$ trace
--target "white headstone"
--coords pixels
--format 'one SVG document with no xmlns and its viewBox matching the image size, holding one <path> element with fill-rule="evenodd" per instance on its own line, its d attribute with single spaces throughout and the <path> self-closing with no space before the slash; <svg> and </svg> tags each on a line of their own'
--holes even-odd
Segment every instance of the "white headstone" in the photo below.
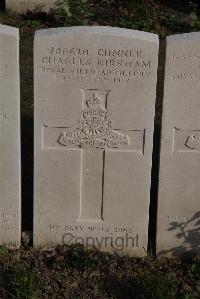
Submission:
<svg viewBox="0 0 200 299">
<path fill-rule="evenodd" d="M 154 115 L 158 51 L 158 36 L 153 34 L 124 29 L 105 27 L 73 27 L 37 31 L 35 38 L 35 151 L 34 242 L 36 246 L 51 245 L 65 243 L 80 243 L 93 245 L 103 250 L 118 250 L 130 254 L 144 255 L 147 247 L 149 202 Z"/>
<path fill-rule="evenodd" d="M 21 181 L 20 136 L 20 104 L 19 69 L 19 33 L 18 29 L 0 25 L 0 244 L 4 244 L 10 247 L 20 247 L 21 231 Z"/>
<path fill-rule="evenodd" d="M 200 235 L 200 33 L 192 33 L 172 36 L 167 38 L 166 66 L 165 77 L 164 102 L 160 167 L 160 179 L 158 205 L 158 214 L 157 251 L 159 255 L 168 255 L 177 256 L 199 253 Z"/>
<path fill-rule="evenodd" d="M 32 11 L 36 10 L 40 11 L 44 11 L 49 12 L 50 9 L 54 9 L 56 0 L 6 0 L 6 8 L 9 9 L 13 10 L 16 12 L 21 13 L 25 13 L 29 10 Z"/>
</svg>

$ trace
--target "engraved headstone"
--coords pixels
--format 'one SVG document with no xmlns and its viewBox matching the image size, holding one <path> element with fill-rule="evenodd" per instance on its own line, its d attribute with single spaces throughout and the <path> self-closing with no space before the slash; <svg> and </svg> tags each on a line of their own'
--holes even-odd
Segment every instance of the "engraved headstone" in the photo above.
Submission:
<svg viewBox="0 0 200 299">
<path fill-rule="evenodd" d="M 20 247 L 21 231 L 21 199 L 20 150 L 20 103 L 19 80 L 19 34 L 18 29 L 2 25 L 0 25 L 0 195 L 0 244 L 4 244 L 10 247 Z"/>
<path fill-rule="evenodd" d="M 158 49 L 158 37 L 153 34 L 117 28 L 101 27 L 73 27 L 37 31 L 35 38 L 35 164 L 34 242 L 35 246 L 80 243 L 93 246 L 103 250 L 120 250 L 126 253 L 144 255 L 147 244 L 148 219 L 153 129 Z"/>
<path fill-rule="evenodd" d="M 182 256 L 199 253 L 200 235 L 200 163 L 200 33 L 184 34 L 167 37 L 166 63 L 163 118 L 160 166 L 160 179 L 158 205 L 157 248 L 157 254 L 162 255 Z"/>
</svg>

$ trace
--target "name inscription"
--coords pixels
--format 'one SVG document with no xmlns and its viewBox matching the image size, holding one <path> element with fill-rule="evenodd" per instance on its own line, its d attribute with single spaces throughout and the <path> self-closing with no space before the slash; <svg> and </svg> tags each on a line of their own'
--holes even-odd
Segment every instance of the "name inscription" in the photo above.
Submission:
<svg viewBox="0 0 200 299">
<path fill-rule="evenodd" d="M 127 83 L 132 80 L 136 80 L 148 78 L 150 76 L 152 64 L 150 58 L 144 58 L 144 52 L 140 49 L 113 49 L 97 48 L 92 54 L 89 49 L 75 48 L 60 48 L 52 46 L 48 48 L 48 53 L 41 58 L 41 71 L 44 73 L 50 73 L 55 75 L 60 80 L 68 83 L 76 81 L 83 82 L 104 82 L 105 84 L 110 82 L 115 83 Z"/>
<path fill-rule="evenodd" d="M 176 71 L 171 74 L 171 79 L 173 80 L 183 82 L 181 81 L 187 82 L 192 86 L 196 88 L 200 87 L 200 53 L 196 52 L 176 52 L 178 53 L 173 53 L 170 59 L 171 64 L 172 63 L 173 67 Z M 181 69 L 178 71 L 176 70 Z"/>
</svg>

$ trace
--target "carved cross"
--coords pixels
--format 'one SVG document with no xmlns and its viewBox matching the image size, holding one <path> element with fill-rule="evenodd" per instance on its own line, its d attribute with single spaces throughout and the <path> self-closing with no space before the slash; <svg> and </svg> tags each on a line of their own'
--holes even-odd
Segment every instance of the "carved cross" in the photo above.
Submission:
<svg viewBox="0 0 200 299">
<path fill-rule="evenodd" d="M 104 186 L 105 153 L 107 150 L 130 151 L 131 143 L 131 139 L 129 138 L 129 132 L 139 133 L 143 144 L 144 130 L 131 130 L 127 132 L 128 134 L 124 134 L 121 130 L 113 129 L 109 117 L 107 107 L 107 98 L 110 91 L 108 90 L 101 90 L 85 89 L 81 91 L 83 92 L 82 113 L 81 117 L 78 121 L 78 125 L 76 129 L 73 129 L 68 127 L 64 128 L 56 142 L 63 147 L 68 148 L 77 148 L 81 149 L 81 175 L 80 198 L 80 212 L 78 220 L 83 221 L 103 221 L 103 208 Z M 59 129 L 61 128 L 55 127 L 53 129 Z"/>
</svg>

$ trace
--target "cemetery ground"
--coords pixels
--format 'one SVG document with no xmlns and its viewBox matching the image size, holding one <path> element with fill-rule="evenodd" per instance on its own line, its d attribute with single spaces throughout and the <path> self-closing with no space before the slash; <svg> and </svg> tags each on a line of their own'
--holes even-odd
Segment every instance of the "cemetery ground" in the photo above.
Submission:
<svg viewBox="0 0 200 299">
<path fill-rule="evenodd" d="M 137 258 L 119 257 L 117 253 L 111 255 L 102 253 L 96 250 L 87 250 L 77 244 L 76 246 L 63 246 L 47 251 L 38 251 L 31 249 L 24 248 L 20 250 L 10 251 L 3 247 L 0 248 L 0 298 L 68 298 L 72 299 L 79 298 L 92 298 L 141 299 L 186 299 L 199 298 L 200 290 L 200 262 L 196 260 L 185 262 L 181 262 L 175 259 L 159 259 L 150 256 L 146 258 Z"/>
<path fill-rule="evenodd" d="M 191 299 L 200 297 L 200 260 L 196 259 L 185 261 L 164 258 L 158 259 L 150 253 L 147 258 L 137 258 L 121 257 L 117 251 L 112 255 L 102 253 L 95 249 L 91 250 L 85 249 L 81 246 L 63 246 L 47 251 L 37 251 L 25 245 L 19 250 L 11 251 L 2 246 L 0 250 L 0 298 L 124 298 L 170 298 Z M 9 12 L 0 14 L 0 23 L 20 28 L 21 101 L 22 143 L 22 200 L 23 212 L 22 227 L 23 231 L 32 231 L 33 178 L 33 171 L 32 167 L 33 161 L 33 59 L 32 55 L 33 45 L 33 37 L 35 30 L 66 25 L 99 25 L 116 26 L 158 33 L 162 39 L 167 35 L 184 32 L 200 31 L 200 19 L 197 14 L 196 7 L 192 6 L 179 10 L 174 7 L 161 6 L 158 2 L 149 1 L 149 6 L 142 5 L 139 1 L 133 1 L 135 6 L 131 6 L 130 1 L 123 5 L 119 0 L 119 5 L 115 7 L 115 1 L 97 1 L 93 0 L 88 7 L 81 12 L 75 8 L 76 18 L 67 18 L 63 12 L 59 12 L 56 17 L 54 13 L 47 15 L 37 11 L 22 16 Z M 159 74 L 156 123 L 157 137 L 155 156 L 159 146 L 159 139 L 162 104 L 162 90 L 164 70 L 160 67 Z M 161 47 L 160 60 L 164 60 L 164 52 Z M 156 188 L 156 177 L 157 169 L 155 169 L 155 179 L 154 183 Z M 26 239 L 23 244 L 27 245 Z"/>
</svg>

